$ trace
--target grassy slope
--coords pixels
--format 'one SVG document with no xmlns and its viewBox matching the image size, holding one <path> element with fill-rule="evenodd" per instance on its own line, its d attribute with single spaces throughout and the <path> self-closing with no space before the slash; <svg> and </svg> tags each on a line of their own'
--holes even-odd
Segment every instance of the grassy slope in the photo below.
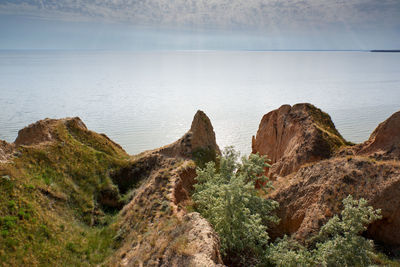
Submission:
<svg viewBox="0 0 400 267">
<path fill-rule="evenodd" d="M 109 202 L 102 203 L 100 192 L 110 192 L 114 202 L 118 203 L 122 197 L 110 178 L 110 174 L 132 163 L 128 155 L 117 145 L 104 136 L 79 128 L 72 122 L 58 121 L 54 130 L 57 136 L 56 141 L 50 143 L 33 146 L 22 146 L 18 148 L 18 156 L 10 163 L 0 165 L 0 266 L 91 266 L 102 262 L 114 249 L 118 245 L 113 239 L 116 231 L 109 225 L 114 219 L 116 211 L 115 205 L 107 206 Z"/>
<path fill-rule="evenodd" d="M 315 126 L 322 132 L 323 138 L 327 141 L 329 145 L 331 150 L 334 151 L 341 147 L 349 145 L 353 145 L 353 143 L 346 141 L 337 130 L 331 119 L 330 115 L 310 104 L 307 104 L 307 108 L 313 119 Z"/>
</svg>

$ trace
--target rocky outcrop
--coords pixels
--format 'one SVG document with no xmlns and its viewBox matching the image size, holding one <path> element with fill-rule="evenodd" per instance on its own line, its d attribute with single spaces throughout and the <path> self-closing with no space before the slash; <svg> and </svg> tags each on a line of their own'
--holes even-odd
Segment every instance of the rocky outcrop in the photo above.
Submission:
<svg viewBox="0 0 400 267">
<path fill-rule="evenodd" d="M 23 145 L 28 146 L 32 146 L 57 140 L 57 126 L 60 123 L 67 124 L 71 123 L 77 126 L 86 131 L 88 131 L 84 123 L 77 117 L 73 118 L 55 119 L 46 119 L 35 122 L 24 128 L 19 131 L 16 140 L 11 144 L 4 141 L 0 140 L 0 162 L 4 162 L 11 158 L 12 154 L 15 150 L 15 148 Z"/>
<path fill-rule="evenodd" d="M 36 145 L 41 143 L 53 141 L 57 139 L 57 129 L 56 125 L 61 122 L 61 123 L 75 126 L 82 130 L 87 131 L 87 127 L 81 120 L 78 116 L 73 118 L 55 119 L 46 119 L 35 122 L 24 128 L 19 131 L 16 139 L 13 143 L 17 146 L 24 145 Z"/>
<path fill-rule="evenodd" d="M 216 142 L 215 133 L 212 125 L 210 120 L 204 112 L 199 109 L 196 113 L 192 122 L 190 130 L 181 138 L 172 144 L 165 147 L 161 148 L 160 152 L 165 155 L 172 156 L 177 156 L 189 158 L 200 156 L 214 158 L 218 154 L 220 154 L 220 150 Z"/>
<path fill-rule="evenodd" d="M 357 199 L 362 197 L 368 200 L 371 206 L 382 209 L 383 219 L 373 224 L 369 233 L 375 240 L 391 245 L 400 245 L 400 197 L 400 164 L 394 164 L 390 162 L 375 162 L 363 157 L 344 157 L 322 161 L 300 169 L 297 173 L 278 180 L 274 184 L 276 189 L 271 193 L 271 197 L 280 203 L 277 213 L 281 220 L 278 226 L 270 231 L 275 238 L 284 234 L 294 234 L 299 239 L 304 240 L 314 233 L 332 216 L 340 212 L 342 208 L 341 201 L 350 194 Z"/>
<path fill-rule="evenodd" d="M 387 247 L 400 247 L 400 165 L 397 152 L 400 144 L 399 117 L 399 111 L 378 126 L 368 141 L 362 144 L 343 148 L 331 158 L 311 163 L 301 167 L 298 171 L 284 177 L 279 177 L 274 183 L 275 190 L 269 196 L 280 203 L 277 213 L 281 220 L 278 225 L 270 229 L 271 236 L 275 238 L 287 234 L 292 235 L 300 240 L 305 241 L 318 231 L 320 227 L 334 215 L 339 213 L 342 208 L 342 200 L 350 194 L 357 198 L 365 198 L 374 208 L 382 210 L 382 219 L 373 223 L 364 234 Z M 283 128 L 277 124 L 276 128 Z"/>
<path fill-rule="evenodd" d="M 185 206 L 190 199 L 190 192 L 195 181 L 195 165 L 192 159 L 196 151 L 213 150 L 214 154 L 219 152 L 211 122 L 202 111 L 198 111 L 195 116 L 190 130 L 182 138 L 170 145 L 154 150 L 143 153 L 134 161 L 138 163 L 132 165 L 132 170 L 124 169 L 125 178 L 135 180 L 140 176 L 142 181 L 142 185 L 134 193 L 129 203 L 122 209 L 117 226 L 122 245 L 110 260 L 109 265 L 114 266 L 221 266 L 222 262 L 219 250 L 219 239 L 209 223 L 197 213 L 187 213 Z M 124 175 L 117 175 L 120 182 L 124 179 Z M 140 173 L 146 173 L 143 178 Z M 124 184 L 131 184 L 126 180 Z"/>
<path fill-rule="evenodd" d="M 79 141 L 88 146 L 111 155 L 126 154 L 123 148 L 118 144 L 113 141 L 104 134 L 99 134 L 95 132 L 88 130 L 86 126 L 79 117 L 72 117 L 74 118 L 52 119 L 46 119 L 38 121 L 20 130 L 14 144 L 16 147 L 23 146 L 33 146 L 44 145 L 60 141 L 61 143 L 63 138 L 60 134 L 64 134 L 59 130 L 65 127 L 71 135 Z"/>
<path fill-rule="evenodd" d="M 196 151 L 198 149 L 202 149 L 207 148 L 215 150 L 219 153 L 220 151 L 218 146 L 216 143 L 216 139 L 212 124 L 210 120 L 204 112 L 200 110 L 198 110 L 195 115 L 190 128 L 188 134 L 191 134 L 191 145 L 192 151 Z"/>
<path fill-rule="evenodd" d="M 366 142 L 357 146 L 354 148 L 355 154 L 362 155 L 368 155 L 378 159 L 383 159 L 390 160 L 388 159 L 400 160 L 400 111 L 395 113 L 377 127 Z"/>
<path fill-rule="evenodd" d="M 297 104 L 292 107 L 289 105 L 283 105 L 278 109 L 270 112 L 262 117 L 257 134 L 252 140 L 252 153 L 259 153 L 266 156 L 271 160 L 272 166 L 269 171 L 269 176 L 284 176 L 296 171 L 304 164 L 317 161 L 331 157 L 337 149 L 346 144 L 346 142 L 338 132 L 335 127 L 329 115 L 314 106 L 310 104 Z"/>
<path fill-rule="evenodd" d="M 58 120 L 54 119 L 44 119 L 30 125 L 20 130 L 16 139 L 14 143 L 18 146 L 23 145 L 34 145 L 42 143 L 51 141 L 55 139 L 54 127 Z"/>
<path fill-rule="evenodd" d="M 12 143 L 8 143 L 0 139 L 0 162 L 5 162 L 9 160 L 12 156 L 15 151 L 15 148 L 21 146 L 21 145 L 30 146 L 38 145 L 43 143 L 50 142 L 57 140 L 57 126 L 60 122 L 65 125 L 73 125 L 81 130 L 89 132 L 86 127 L 84 123 L 77 117 L 73 118 L 55 119 L 46 119 L 35 122 L 24 128 L 19 131 L 16 140 Z"/>
</svg>

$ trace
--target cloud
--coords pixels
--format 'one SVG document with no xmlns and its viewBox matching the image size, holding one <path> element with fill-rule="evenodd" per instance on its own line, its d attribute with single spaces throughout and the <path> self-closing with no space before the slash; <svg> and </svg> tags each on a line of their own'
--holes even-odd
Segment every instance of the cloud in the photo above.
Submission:
<svg viewBox="0 0 400 267">
<path fill-rule="evenodd" d="M 68 0 L 62 1 L 40 0 L 3 0 L 0 4 L 0 14 L 16 15 L 46 19 L 73 21 L 92 21 L 121 22 L 139 26 L 149 26 L 205 29 L 204 28 L 255 30 L 266 30 L 270 32 L 286 30 L 291 31 L 299 31 L 303 30 L 316 31 L 339 28 L 344 30 L 363 29 L 400 28 L 400 2 L 396 0 L 85 0 Z"/>
</svg>

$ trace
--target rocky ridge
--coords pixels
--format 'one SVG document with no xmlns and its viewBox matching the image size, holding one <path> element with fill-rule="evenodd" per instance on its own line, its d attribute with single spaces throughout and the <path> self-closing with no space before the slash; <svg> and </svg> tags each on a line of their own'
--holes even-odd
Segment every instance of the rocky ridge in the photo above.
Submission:
<svg viewBox="0 0 400 267">
<path fill-rule="evenodd" d="M 192 122 L 191 127 L 188 132 L 183 135 L 180 139 L 173 143 L 156 150 L 164 155 L 172 157 L 181 157 L 188 158 L 205 157 L 205 159 L 203 160 L 214 159 L 217 154 L 220 154 L 220 150 L 217 144 L 214 130 L 210 120 L 207 116 L 203 111 L 198 110 L 195 115 Z"/>
<path fill-rule="evenodd" d="M 395 112 L 397 113 L 392 114 L 388 119 L 378 125 L 378 127 L 374 130 L 369 139 L 365 142 L 361 144 L 357 145 L 346 151 L 350 154 L 367 156 L 375 158 L 379 160 L 400 160 L 400 118 L 400 112 Z"/>
<path fill-rule="evenodd" d="M 279 108 L 264 115 L 260 123 L 257 135 L 252 137 L 252 153 L 259 153 L 268 157 L 271 161 L 272 166 L 269 171 L 269 177 L 280 176 L 284 176 L 296 171 L 304 164 L 314 162 L 331 157 L 338 149 L 347 143 L 338 132 L 331 120 L 329 115 L 314 106 L 310 104 L 297 104 L 293 106 L 284 105 Z"/>
<path fill-rule="evenodd" d="M 33 266 L 42 260 L 38 257 L 54 242 L 49 253 L 57 256 L 50 259 L 57 265 L 57 259 L 75 266 L 77 260 L 84 264 L 93 264 L 97 259 L 91 259 L 92 247 L 87 242 L 91 240 L 87 235 L 97 235 L 96 227 L 101 226 L 106 233 L 116 231 L 111 240 L 108 233 L 102 236 L 102 242 L 111 242 L 106 251 L 116 248 L 109 257 L 105 252 L 96 255 L 101 258 L 108 257 L 104 263 L 109 266 L 223 266 L 219 250 L 219 239 L 209 223 L 197 213 L 187 213 L 186 208 L 196 175 L 194 159 L 201 161 L 217 155 L 219 150 L 210 120 L 202 111 L 197 111 L 190 129 L 182 138 L 170 145 L 134 156 L 130 156 L 117 144 L 104 135 L 90 131 L 79 118 L 51 119 L 42 120 L 30 125 L 19 131 L 17 139 L 12 144 L 2 141 L 0 145 L 0 188 L 4 194 L 0 198 L 0 228 L 3 229 L 3 217 L 14 219 L 14 202 L 19 206 L 29 200 L 29 208 L 35 210 L 34 221 L 20 217 L 21 230 L 7 230 L 13 239 L 18 232 L 22 234 L 20 243 L 14 243 L 12 252 L 2 245 L 12 241 L 3 240 L 4 234 L 0 236 L 0 260 L 15 266 L 25 263 Z M 103 226 L 109 212 L 119 212 L 114 224 Z M 51 240 L 41 240 L 43 229 L 61 229 L 65 230 L 54 230 Z M 18 254 L 27 245 L 41 249 L 29 252 L 21 259 Z M 28 224 L 32 233 L 38 233 L 38 237 L 22 233 L 26 228 L 23 224 Z M 45 260 L 49 256 L 42 256 Z"/>
<path fill-rule="evenodd" d="M 329 117 L 309 104 L 299 104 L 292 107 L 286 105 L 265 115 L 260 124 L 260 128 L 257 133 L 257 137 L 253 143 L 253 152 L 259 152 L 273 158 L 271 172 L 280 174 L 274 183 L 275 190 L 271 192 L 269 196 L 281 204 L 276 213 L 281 219 L 280 223 L 269 230 L 272 238 L 281 237 L 285 234 L 291 235 L 300 240 L 306 242 L 315 232 L 335 214 L 339 213 L 342 208 L 341 200 L 350 194 L 357 198 L 365 198 L 374 208 L 381 209 L 383 218 L 373 223 L 365 234 L 369 237 L 388 248 L 400 247 L 400 163 L 399 159 L 400 139 L 400 111 L 394 114 L 384 122 L 379 125 L 366 142 L 356 145 L 348 145 L 336 130 Z M 329 131 L 324 130 L 309 109 L 320 114 L 319 118 L 325 118 L 323 125 L 329 125 Z"/>
<path fill-rule="evenodd" d="M 112 238 L 115 248 L 103 264 L 110 266 L 223 266 L 219 249 L 219 238 L 208 222 L 197 213 L 188 211 L 187 206 L 190 202 L 190 192 L 195 181 L 195 163 L 200 164 L 216 157 L 220 152 L 210 120 L 201 110 L 194 117 L 190 130 L 174 143 L 161 148 L 130 156 L 117 144 L 104 135 L 91 132 L 79 118 L 69 118 L 57 120 L 46 119 L 30 125 L 20 131 L 15 143 L 0 142 L 0 188 L 4 194 L 0 198 L 0 225 L 3 231 L 0 237 L 0 260 L 15 266 L 23 264 L 37 265 L 41 259 L 35 258 L 39 251 L 25 250 L 27 244 L 33 247 L 53 248 L 49 255 L 60 253 L 51 259 L 46 253 L 42 258 L 65 262 L 72 257 L 82 257 L 71 260 L 71 265 L 89 262 L 90 250 L 75 246 L 78 238 L 84 238 L 83 244 L 89 240 L 87 230 L 103 224 L 109 210 L 118 212 L 117 221 L 105 229 L 116 231 Z M 293 107 L 286 105 L 265 115 L 260 123 L 260 127 L 252 143 L 253 152 L 265 154 L 272 159 L 272 167 L 268 172 L 275 177 L 274 189 L 269 196 L 281 204 L 276 214 L 281 218 L 280 224 L 270 228 L 270 235 L 274 238 L 289 234 L 305 243 L 332 216 L 340 212 L 342 199 L 351 194 L 356 198 L 365 197 L 373 207 L 382 209 L 383 219 L 372 224 L 364 234 L 395 252 L 400 246 L 400 133 L 400 112 L 396 113 L 379 125 L 367 142 L 350 146 L 337 131 L 328 115 L 310 104 L 298 104 Z M 5 237 L 3 220 L 16 218 L 18 230 L 6 229 L 8 235 L 17 235 L 28 229 L 39 237 L 27 235 L 18 246 Z M 24 259 L 13 261 L 15 251 L 23 251 Z M 35 211 L 25 218 L 30 208 Z M 29 216 L 40 216 L 30 221 Z M 50 235 L 46 229 L 55 230 Z M 37 239 L 39 243 L 29 244 Z M 77 211 L 71 212 L 71 206 Z"/>
<path fill-rule="evenodd" d="M 219 238 L 208 222 L 197 213 L 186 213 L 185 204 L 190 198 L 189 194 L 195 181 L 196 172 L 194 163 L 191 159 L 197 151 L 208 151 L 215 156 L 219 151 L 212 125 L 209 119 L 202 111 L 198 111 L 194 117 L 190 130 L 181 138 L 170 145 L 154 150 L 146 152 L 140 156 L 142 160 L 154 164 L 142 186 L 138 188 L 129 203 L 122 209 L 118 225 L 120 237 L 123 241 L 121 247 L 114 255 L 110 261 L 111 266 L 223 266 L 219 250 Z"/>
</svg>

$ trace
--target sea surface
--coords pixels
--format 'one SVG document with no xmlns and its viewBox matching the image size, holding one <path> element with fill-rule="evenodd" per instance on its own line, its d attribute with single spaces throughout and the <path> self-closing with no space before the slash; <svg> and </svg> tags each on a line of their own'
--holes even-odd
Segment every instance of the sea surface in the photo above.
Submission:
<svg viewBox="0 0 400 267">
<path fill-rule="evenodd" d="M 260 51 L 162 51 L 130 52 L 102 51 L 0 51 L 0 138 L 10 142 L 15 140 L 18 130 L 40 119 L 79 116 L 91 130 L 104 133 L 123 146 L 128 153 L 134 154 L 168 144 L 178 139 L 189 129 L 193 116 L 199 108 L 210 117 L 215 130 L 218 144 L 222 147 L 233 145 L 244 154 L 251 152 L 251 137 L 256 134 L 260 120 L 264 114 L 284 104 L 310 102 L 330 114 L 337 128 L 346 139 L 357 143 L 366 140 L 377 125 L 393 113 L 400 110 L 400 53 L 343 52 L 293 51 L 266 52 Z"/>
</svg>

